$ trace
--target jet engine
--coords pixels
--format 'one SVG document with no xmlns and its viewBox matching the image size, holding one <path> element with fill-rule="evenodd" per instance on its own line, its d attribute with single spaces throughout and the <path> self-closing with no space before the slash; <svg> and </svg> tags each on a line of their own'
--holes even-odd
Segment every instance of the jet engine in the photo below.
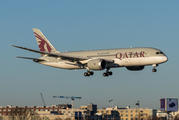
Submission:
<svg viewBox="0 0 179 120">
<path fill-rule="evenodd" d="M 128 70 L 133 71 L 138 71 L 143 70 L 145 66 L 129 66 L 131 67 L 126 67 Z"/>
<path fill-rule="evenodd" d="M 88 60 L 87 67 L 91 70 L 102 70 L 106 68 L 107 64 L 107 62 L 103 59 L 94 59 L 89 61 Z"/>
</svg>

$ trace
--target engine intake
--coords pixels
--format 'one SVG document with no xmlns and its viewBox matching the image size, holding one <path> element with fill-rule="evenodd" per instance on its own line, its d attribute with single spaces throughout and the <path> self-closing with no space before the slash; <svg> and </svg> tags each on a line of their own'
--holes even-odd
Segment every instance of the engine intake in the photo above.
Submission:
<svg viewBox="0 0 179 120">
<path fill-rule="evenodd" d="M 129 67 L 125 67 L 129 70 L 134 71 L 138 71 L 143 70 L 145 66 L 131 66 Z"/>
<path fill-rule="evenodd" d="M 107 62 L 103 59 L 96 59 L 88 61 L 87 66 L 90 70 L 102 70 L 106 68 L 107 64 Z"/>
</svg>

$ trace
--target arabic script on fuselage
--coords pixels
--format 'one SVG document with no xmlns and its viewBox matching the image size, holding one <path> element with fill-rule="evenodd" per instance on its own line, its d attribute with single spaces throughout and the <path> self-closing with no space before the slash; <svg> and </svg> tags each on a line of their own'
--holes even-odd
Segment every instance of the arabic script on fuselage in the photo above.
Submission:
<svg viewBox="0 0 179 120">
<path fill-rule="evenodd" d="M 98 55 L 103 55 L 111 53 L 109 52 L 102 52 L 98 53 Z"/>
</svg>

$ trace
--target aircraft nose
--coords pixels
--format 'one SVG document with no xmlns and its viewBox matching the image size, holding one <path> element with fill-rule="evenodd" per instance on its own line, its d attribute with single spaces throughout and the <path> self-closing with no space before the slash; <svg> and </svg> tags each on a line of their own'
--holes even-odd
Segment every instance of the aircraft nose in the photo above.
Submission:
<svg viewBox="0 0 179 120">
<path fill-rule="evenodd" d="M 163 59 L 164 62 L 168 61 L 168 60 L 167 56 L 164 56 Z"/>
</svg>

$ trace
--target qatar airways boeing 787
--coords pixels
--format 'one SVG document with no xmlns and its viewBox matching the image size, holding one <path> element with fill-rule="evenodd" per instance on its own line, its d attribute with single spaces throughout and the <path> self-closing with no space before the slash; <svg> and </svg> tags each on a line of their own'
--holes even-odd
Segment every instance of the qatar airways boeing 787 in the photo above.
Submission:
<svg viewBox="0 0 179 120">
<path fill-rule="evenodd" d="M 33 28 L 34 33 L 39 47 L 39 50 L 35 50 L 23 47 L 12 45 L 11 46 L 38 53 L 42 55 L 43 56 L 39 58 L 19 57 L 18 58 L 30 59 L 34 61 L 41 64 L 58 68 L 69 69 L 87 69 L 87 72 L 84 73 L 84 76 L 90 76 L 94 74 L 93 70 L 102 70 L 106 69 L 106 72 L 103 73 L 103 76 L 107 76 L 112 75 L 112 72 L 108 70 L 111 68 L 125 67 L 129 70 L 135 71 L 142 70 L 143 70 L 145 66 L 152 65 L 153 67 L 152 71 L 156 73 L 156 67 L 160 64 L 165 62 L 169 59 L 167 57 L 161 50 L 153 48 L 147 47 L 132 48 L 110 49 L 98 50 L 82 51 L 68 52 L 64 52 L 62 53 L 56 50 L 39 29 L 35 28 Z"/>
</svg>

